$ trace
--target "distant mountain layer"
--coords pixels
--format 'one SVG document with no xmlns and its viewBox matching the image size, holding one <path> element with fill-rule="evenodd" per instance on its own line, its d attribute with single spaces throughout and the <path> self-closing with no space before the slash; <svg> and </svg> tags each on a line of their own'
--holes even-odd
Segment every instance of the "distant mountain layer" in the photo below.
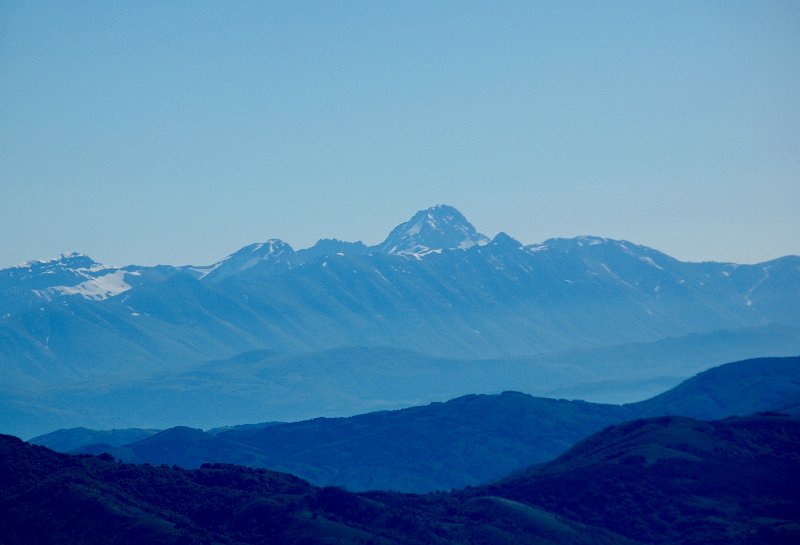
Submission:
<svg viewBox="0 0 800 545">
<path fill-rule="evenodd" d="M 582 439 L 607 426 L 643 416 L 679 415 L 707 419 L 714 419 L 777 409 L 800 397 L 800 357 L 751 360 L 724 365 L 705 372 L 650 400 L 623 406 L 539 398 L 515 392 L 498 395 L 471 395 L 441 403 L 395 411 L 385 411 L 338 419 L 320 418 L 301 422 L 235 429 L 212 433 L 186 427 L 173 428 L 129 444 L 102 444 L 100 431 L 78 449 L 70 436 L 86 437 L 86 430 L 65 430 L 35 438 L 31 441 L 54 448 L 69 442 L 71 450 L 94 453 L 108 452 L 128 461 L 197 467 L 206 462 L 223 462 L 262 467 L 293 473 L 321 485 L 337 485 L 359 490 L 388 489 L 418 492 L 462 487 L 488 482 L 529 464 L 551 460 Z"/>
<path fill-rule="evenodd" d="M 79 253 L 0 270 L 0 352 L 6 387 L 32 388 L 111 377 L 147 377 L 166 369 L 186 369 L 198 362 L 229 358 L 246 351 L 271 350 L 286 353 L 317 351 L 344 346 L 386 346 L 443 357 L 494 358 L 643 342 L 727 329 L 763 326 L 772 323 L 800 327 L 800 256 L 789 256 L 756 265 L 721 263 L 685 263 L 650 248 L 624 241 L 593 237 L 551 240 L 527 246 L 502 233 L 491 239 L 477 232 L 460 212 L 446 205 L 421 211 L 392 231 L 383 243 L 373 246 L 327 239 L 299 252 L 277 239 L 248 245 L 211 266 L 106 267 Z"/>
<path fill-rule="evenodd" d="M 98 544 L 259 543 L 506 544 L 710 544 L 793 543 L 800 540 L 800 493 L 790 476 L 800 474 L 800 421 L 797 417 L 757 416 L 706 423 L 679 417 L 638 420 L 612 427 L 586 440 L 556 460 L 489 486 L 423 496 L 381 492 L 355 494 L 336 488 L 317 488 L 290 475 L 227 465 L 211 465 L 195 470 L 116 463 L 105 455 L 98 458 L 67 456 L 0 435 L 0 542 L 10 545 L 71 543 Z"/>
<path fill-rule="evenodd" d="M 156 434 L 162 430 L 130 428 L 128 429 L 94 430 L 81 427 L 66 429 L 56 431 L 32 440 L 36 444 L 40 444 L 59 452 L 69 452 L 76 449 L 85 448 L 90 445 L 102 445 L 106 447 L 119 447 L 126 444 L 136 442 Z"/>
<path fill-rule="evenodd" d="M 77 384 L 45 387 L 41 385 L 10 389 L 11 383 L 0 385 L 0 430 L 27 438 L 60 428 L 83 426 L 96 429 L 125 428 L 165 428 L 181 425 L 206 429 L 240 422 L 294 421 L 322 416 L 346 416 L 373 411 L 410 407 L 476 393 L 494 394 L 511 389 L 538 396 L 618 403 L 637 401 L 659 394 L 691 376 L 714 365 L 761 356 L 786 356 L 800 354 L 800 329 L 775 325 L 692 335 L 658 341 L 523 357 L 479 360 L 431 356 L 397 349 L 352 347 L 300 354 L 288 354 L 265 350 L 247 352 L 230 358 L 195 364 L 187 369 L 153 371 L 150 376 L 129 379 L 100 377 Z"/>
</svg>

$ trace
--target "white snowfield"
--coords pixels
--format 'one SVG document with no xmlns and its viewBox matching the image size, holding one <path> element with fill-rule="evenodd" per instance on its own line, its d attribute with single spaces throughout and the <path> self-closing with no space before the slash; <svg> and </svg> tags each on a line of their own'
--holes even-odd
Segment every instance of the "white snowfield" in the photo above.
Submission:
<svg viewBox="0 0 800 545">
<path fill-rule="evenodd" d="M 117 270 L 108 274 L 96 277 L 81 283 L 74 286 L 55 286 L 47 289 L 48 292 L 63 295 L 80 295 L 87 299 L 96 300 L 103 300 L 108 298 L 130 290 L 132 286 L 125 281 L 126 274 L 137 275 L 141 273 L 135 272 L 127 272 L 123 270 Z"/>
</svg>

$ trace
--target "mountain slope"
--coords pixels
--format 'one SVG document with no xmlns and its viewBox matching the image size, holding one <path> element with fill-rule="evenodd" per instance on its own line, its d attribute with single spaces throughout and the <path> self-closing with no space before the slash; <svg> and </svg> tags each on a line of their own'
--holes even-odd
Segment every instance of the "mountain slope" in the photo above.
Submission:
<svg viewBox="0 0 800 545">
<path fill-rule="evenodd" d="M 290 259 L 295 252 L 288 244 L 276 239 L 271 239 L 263 243 L 256 243 L 246 246 L 210 267 L 200 278 L 208 283 L 215 283 L 229 277 L 237 275 L 252 269 L 260 270 L 269 272 L 289 269 Z"/>
<path fill-rule="evenodd" d="M 102 444 L 111 447 L 116 447 L 142 440 L 162 430 L 140 429 L 133 428 L 127 429 L 99 430 L 93 430 L 85 428 L 72 428 L 59 430 L 33 438 L 28 442 L 49 448 L 58 452 L 66 453 L 79 448 L 94 444 Z"/>
<path fill-rule="evenodd" d="M 779 407 L 800 395 L 800 357 L 790 358 L 763 358 L 728 364 L 710 369 L 684 382 L 677 387 L 655 397 L 632 405 L 641 416 L 671 414 L 711 420 L 732 415 L 746 415 Z"/>
<path fill-rule="evenodd" d="M 233 356 L 245 350 L 266 349 L 295 352 L 350 346 L 388 346 L 448 357 L 502 357 L 652 341 L 672 336 L 777 323 L 800 326 L 800 257 L 790 256 L 755 265 L 680 262 L 658 251 L 628 242 L 594 237 L 555 239 L 527 246 L 502 233 L 489 241 L 452 207 L 440 206 L 421 211 L 392 231 L 383 244 L 368 248 L 360 243 L 323 240 L 312 248 L 296 251 L 276 238 L 246 246 L 212 266 L 106 267 L 81 254 L 70 254 L 49 262 L 33 262 L 0 271 L 0 355 L 14 372 L 13 383 L 48 379 L 41 369 L 58 368 L 54 382 L 77 378 L 98 359 L 109 362 L 108 368 L 124 374 Z"/>
<path fill-rule="evenodd" d="M 532 536 L 541 544 L 628 544 L 632 542 L 603 530 L 541 514 L 542 521 L 521 521 L 511 513 L 487 520 L 478 504 L 462 505 L 445 496 L 420 498 L 397 495 L 357 495 L 333 488 L 320 489 L 290 475 L 226 465 L 215 465 L 189 471 L 173 468 L 120 464 L 106 458 L 63 456 L 43 448 L 25 444 L 10 436 L 0 436 L 0 462 L 6 470 L 0 475 L 0 541 L 9 545 L 36 543 L 132 544 L 149 543 L 167 544 L 206 543 L 253 544 L 260 543 L 303 544 L 307 543 L 346 544 L 453 544 L 483 542 L 514 544 L 529 543 Z"/>
<path fill-rule="evenodd" d="M 174 442 L 165 432 L 126 447 L 135 455 L 128 459 L 139 462 L 164 463 L 194 467 L 207 460 L 245 463 L 299 474 L 320 485 L 344 485 L 352 489 L 397 489 L 405 491 L 424 491 L 446 489 L 484 482 L 501 476 L 528 463 L 552 459 L 578 440 L 613 422 L 621 422 L 634 414 L 620 407 L 538 398 L 512 392 L 496 396 L 467 396 L 446 402 L 396 411 L 372 413 L 341 419 L 319 419 L 272 426 L 258 430 L 235 430 L 207 437 L 206 450 L 199 452 L 187 442 Z M 234 456 L 228 449 L 235 443 L 241 446 Z M 247 460 L 238 453 L 257 454 L 255 459 Z"/>
<path fill-rule="evenodd" d="M 533 505 L 587 524 L 598 524 L 635 540 L 647 543 L 704 544 L 723 543 L 791 543 L 800 538 L 800 491 L 786 476 L 800 474 L 800 429 L 797 418 L 774 416 L 754 416 L 711 422 L 703 422 L 681 417 L 665 417 L 630 422 L 609 428 L 580 443 L 556 460 L 494 485 L 467 492 L 465 496 L 495 495 Z"/>
<path fill-rule="evenodd" d="M 316 488 L 290 475 L 226 465 L 211 465 L 195 470 L 122 464 L 103 458 L 65 456 L 0 435 L 0 541 L 7 544 L 83 542 L 88 543 L 290 543 L 521 544 L 711 544 L 792 543 L 800 539 L 800 493 L 787 476 L 800 473 L 800 418 L 757 416 L 708 423 L 677 417 L 633 421 L 609 428 L 581 443 L 556 460 L 489 486 L 423 496 L 378 492 L 355 494 L 336 488 Z"/>
</svg>

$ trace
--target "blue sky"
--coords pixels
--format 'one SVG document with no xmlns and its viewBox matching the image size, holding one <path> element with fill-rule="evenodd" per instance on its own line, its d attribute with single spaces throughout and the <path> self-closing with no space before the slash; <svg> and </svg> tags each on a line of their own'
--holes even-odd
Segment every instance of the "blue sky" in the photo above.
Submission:
<svg viewBox="0 0 800 545">
<path fill-rule="evenodd" d="M 376 243 L 418 209 L 444 202 L 458 207 L 481 231 L 491 236 L 502 230 L 529 244 L 551 237 L 590 234 L 632 240 L 688 260 L 761 261 L 800 250 L 800 2 L 684 2 L 5 2 L 0 10 L 0 267 L 77 249 L 109 264 L 210 263 L 246 244 L 275 237 L 304 248 L 323 236 Z"/>
</svg>

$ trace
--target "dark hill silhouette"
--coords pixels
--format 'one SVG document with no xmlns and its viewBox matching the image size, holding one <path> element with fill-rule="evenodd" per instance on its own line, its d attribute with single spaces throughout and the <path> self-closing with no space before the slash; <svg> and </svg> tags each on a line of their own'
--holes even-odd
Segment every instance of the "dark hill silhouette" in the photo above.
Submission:
<svg viewBox="0 0 800 545">
<path fill-rule="evenodd" d="M 800 490 L 789 476 L 800 474 L 800 417 L 761 415 L 706 423 L 678 416 L 638 420 L 611 427 L 587 439 L 557 459 L 489 486 L 422 496 L 384 492 L 351 493 L 337 488 L 318 488 L 289 474 L 214 463 L 195 470 L 118 463 L 106 454 L 99 457 L 64 455 L 0 435 L 0 541 L 5 545 L 73 543 L 160 544 L 224 543 L 239 545 L 260 543 L 421 544 L 634 544 L 795 544 L 800 538 Z"/>
<path fill-rule="evenodd" d="M 162 430 L 133 428 L 127 429 L 95 430 L 79 427 L 77 428 L 63 429 L 52 432 L 40 437 L 31 439 L 31 443 L 41 444 L 58 452 L 68 452 L 93 444 L 100 444 L 112 447 L 119 447 L 126 444 L 136 442 L 151 436 Z"/>
<path fill-rule="evenodd" d="M 490 481 L 528 463 L 550 460 L 565 450 L 576 441 L 612 423 L 621 422 L 632 417 L 634 413 L 617 406 L 534 397 L 516 392 L 506 392 L 499 395 L 469 395 L 446 402 L 396 411 L 386 411 L 336 419 L 323 418 L 281 425 L 254 431 L 234 431 L 223 433 L 220 437 L 258 448 L 264 453 L 264 466 L 300 474 L 315 483 L 343 485 L 353 489 L 394 489 L 418 492 L 453 488 Z"/>
<path fill-rule="evenodd" d="M 721 543 L 792 543 L 800 539 L 800 490 L 789 476 L 800 475 L 800 429 L 797 416 L 759 415 L 747 417 L 732 417 L 721 421 L 703 422 L 683 417 L 664 417 L 632 421 L 609 428 L 585 440 L 551 463 L 537 466 L 497 484 L 467 492 L 465 496 L 495 495 L 542 508 L 587 524 L 598 524 L 644 543 L 706 544 Z"/>
<path fill-rule="evenodd" d="M 673 414 L 690 416 L 701 419 L 716 419 L 731 415 L 743 415 L 773 409 L 800 395 L 800 358 L 764 358 L 748 360 L 719 366 L 701 373 L 670 390 L 653 398 L 631 405 L 641 416 Z"/>
</svg>

